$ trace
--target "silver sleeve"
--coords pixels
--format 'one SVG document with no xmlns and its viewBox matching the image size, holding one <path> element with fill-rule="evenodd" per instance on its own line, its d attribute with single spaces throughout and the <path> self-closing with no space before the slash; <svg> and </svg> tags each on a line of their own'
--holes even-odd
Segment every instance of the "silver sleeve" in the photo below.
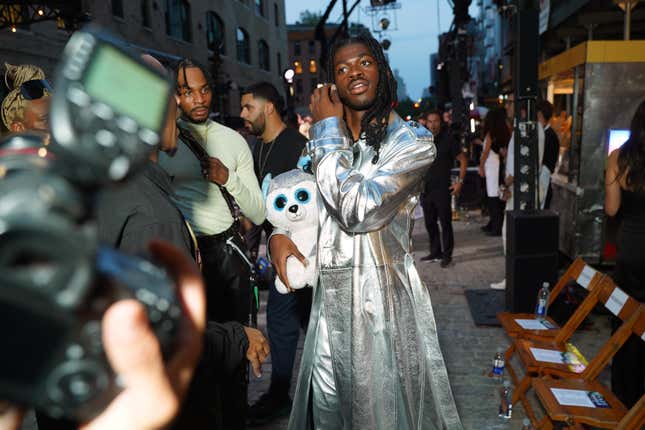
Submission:
<svg viewBox="0 0 645 430">
<path fill-rule="evenodd" d="M 377 165 L 357 169 L 354 165 L 354 155 L 347 132 L 338 118 L 333 117 L 321 121 L 312 127 L 312 139 L 308 144 L 319 192 L 328 212 L 341 226 L 346 231 L 352 233 L 363 233 L 377 230 L 389 223 L 404 204 L 417 189 L 427 169 L 435 158 L 436 150 L 431 140 L 418 140 L 410 129 L 402 128 L 398 132 L 388 136 L 382 144 Z"/>
</svg>

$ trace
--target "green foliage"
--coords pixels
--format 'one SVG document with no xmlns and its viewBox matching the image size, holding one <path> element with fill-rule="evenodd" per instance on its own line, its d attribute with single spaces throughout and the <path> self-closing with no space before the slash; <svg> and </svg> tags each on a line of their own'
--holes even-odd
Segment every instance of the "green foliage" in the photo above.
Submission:
<svg viewBox="0 0 645 430">
<path fill-rule="evenodd" d="M 298 23 L 304 25 L 316 26 L 322 17 L 322 12 L 318 11 L 314 12 L 307 10 L 305 10 L 300 13 Z"/>
</svg>

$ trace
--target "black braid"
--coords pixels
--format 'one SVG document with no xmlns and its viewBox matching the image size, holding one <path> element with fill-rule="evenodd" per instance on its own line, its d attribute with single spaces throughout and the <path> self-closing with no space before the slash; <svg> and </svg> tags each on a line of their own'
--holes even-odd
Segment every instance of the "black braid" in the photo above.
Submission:
<svg viewBox="0 0 645 430">
<path fill-rule="evenodd" d="M 376 61 L 379 72 L 379 79 L 377 87 L 376 99 L 373 104 L 366 112 L 361 121 L 361 135 L 365 135 L 366 143 L 374 149 L 376 153 L 372 161 L 373 165 L 378 162 L 381 143 L 385 138 L 387 130 L 389 115 L 397 101 L 397 85 L 380 44 L 377 40 L 370 36 L 361 34 L 350 38 L 337 40 L 331 48 L 328 63 L 328 77 L 333 81 L 335 81 L 334 59 L 338 49 L 344 46 L 354 44 L 362 44 L 366 46 L 372 54 Z"/>
</svg>

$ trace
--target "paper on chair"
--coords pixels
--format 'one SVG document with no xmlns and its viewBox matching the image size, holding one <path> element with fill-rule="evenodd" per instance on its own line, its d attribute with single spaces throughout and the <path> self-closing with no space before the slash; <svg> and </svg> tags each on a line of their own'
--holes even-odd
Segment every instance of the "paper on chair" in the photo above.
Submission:
<svg viewBox="0 0 645 430">
<path fill-rule="evenodd" d="M 536 319 L 515 319 L 514 321 L 524 329 L 527 330 L 546 330 L 554 328 L 549 322 L 545 321 L 540 321 Z"/>
<path fill-rule="evenodd" d="M 620 288 L 616 287 L 607 301 L 605 306 L 609 310 L 616 316 L 618 316 L 623 307 L 627 301 L 628 295 L 623 291 Z"/>
<path fill-rule="evenodd" d="M 561 351 L 538 348 L 531 347 L 530 350 L 532 354 L 537 361 L 555 363 L 564 363 L 565 361 Z"/>
<path fill-rule="evenodd" d="M 596 273 L 596 271 L 589 266 L 585 265 L 581 273 L 577 279 L 576 282 L 583 287 L 583 288 L 588 289 L 590 283 L 593 277 Z"/>
<path fill-rule="evenodd" d="M 552 388 L 550 389 L 559 404 L 566 406 L 573 406 L 582 407 L 597 408 L 596 404 L 590 399 L 590 392 L 583 390 L 562 389 L 556 388 Z"/>
</svg>

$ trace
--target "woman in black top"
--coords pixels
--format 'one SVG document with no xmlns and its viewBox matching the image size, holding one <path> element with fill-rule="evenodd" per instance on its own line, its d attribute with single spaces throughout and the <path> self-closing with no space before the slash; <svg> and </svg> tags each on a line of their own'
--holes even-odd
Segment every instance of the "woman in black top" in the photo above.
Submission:
<svg viewBox="0 0 645 430">
<path fill-rule="evenodd" d="M 645 302 L 645 100 L 638 107 L 632 120 L 630 138 L 618 149 L 611 153 L 608 160 L 605 181 L 605 211 L 610 216 L 614 216 L 620 209 L 622 217 L 617 239 L 617 256 L 615 272 L 615 280 L 624 291 L 638 301 Z M 632 335 L 614 357 L 612 364 L 612 390 L 627 408 L 631 408 L 645 392 L 645 342 Z M 614 317 L 612 326 L 614 331 L 619 327 L 621 321 Z"/>
<path fill-rule="evenodd" d="M 488 224 L 482 228 L 488 235 L 497 236 L 501 235 L 503 220 L 503 203 L 500 199 L 499 192 L 499 186 L 503 181 L 503 164 L 501 159 L 510 139 L 510 131 L 506 122 L 506 117 L 504 109 L 495 109 L 488 112 L 485 119 L 483 128 L 484 140 L 484 145 L 480 161 L 479 172 L 480 176 L 485 178 L 486 182 L 486 192 L 488 199 L 488 204 L 490 219 Z"/>
</svg>

